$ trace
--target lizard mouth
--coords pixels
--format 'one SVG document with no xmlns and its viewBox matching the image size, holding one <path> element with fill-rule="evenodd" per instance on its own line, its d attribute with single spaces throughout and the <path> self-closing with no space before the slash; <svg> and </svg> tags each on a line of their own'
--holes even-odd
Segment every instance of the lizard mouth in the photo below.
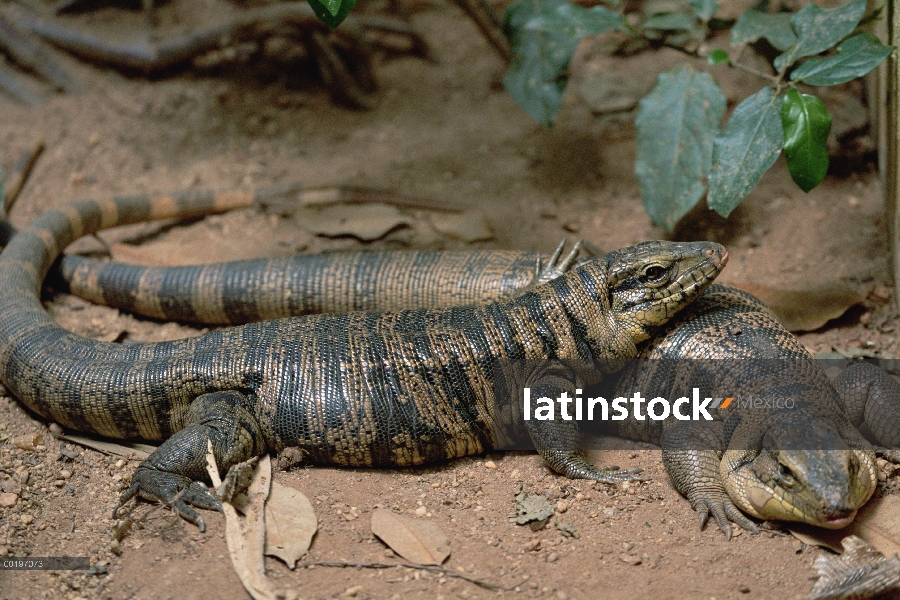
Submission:
<svg viewBox="0 0 900 600">
<path fill-rule="evenodd" d="M 819 525 L 824 528 L 831 529 L 840 529 L 849 525 L 854 519 L 858 511 L 854 510 L 850 514 L 846 514 L 841 516 L 833 516 L 823 517 L 820 521 Z"/>
</svg>

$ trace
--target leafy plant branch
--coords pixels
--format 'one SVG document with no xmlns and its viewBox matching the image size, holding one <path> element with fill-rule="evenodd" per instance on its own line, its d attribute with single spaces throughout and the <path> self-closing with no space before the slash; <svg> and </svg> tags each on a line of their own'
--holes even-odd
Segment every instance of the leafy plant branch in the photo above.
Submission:
<svg viewBox="0 0 900 600">
<path fill-rule="evenodd" d="M 806 192 L 822 182 L 828 170 L 827 139 L 832 122 L 823 103 L 814 95 L 801 92 L 797 85 L 826 86 L 841 84 L 869 73 L 894 50 L 859 28 L 876 17 L 878 11 L 865 15 L 866 0 L 854 0 L 829 10 L 810 3 L 795 13 L 765 13 L 748 9 L 731 25 L 730 44 L 740 50 L 734 60 L 726 50 L 703 51 L 703 44 L 712 29 L 726 25 L 713 19 L 720 4 L 715 0 L 688 0 L 692 11 L 648 15 L 626 14 L 615 2 L 587 9 L 561 0 L 517 0 L 506 9 L 504 27 L 513 55 L 503 83 L 516 102 L 537 122 L 549 127 L 558 113 L 567 81 L 569 62 L 581 38 L 615 30 L 706 60 L 713 65 L 726 65 L 761 78 L 767 85 L 738 104 L 723 128 L 726 100 L 714 78 L 686 64 L 661 74 L 653 90 L 639 104 L 635 122 L 637 133 L 637 158 L 635 168 L 646 209 L 655 223 L 670 231 L 705 195 L 710 208 L 727 217 L 754 187 L 783 151 L 793 180 Z M 779 53 L 772 62 L 773 73 L 765 73 L 739 62 L 745 47 L 764 40 Z"/>
</svg>

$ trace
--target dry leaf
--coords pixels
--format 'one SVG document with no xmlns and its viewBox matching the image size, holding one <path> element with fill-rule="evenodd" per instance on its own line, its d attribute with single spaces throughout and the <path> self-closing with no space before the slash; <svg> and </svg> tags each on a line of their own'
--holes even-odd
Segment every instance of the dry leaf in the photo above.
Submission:
<svg viewBox="0 0 900 600">
<path fill-rule="evenodd" d="M 791 524 L 789 531 L 796 537 L 805 543 L 829 548 L 837 552 L 841 551 L 841 542 L 846 536 L 855 535 L 871 544 L 879 551 L 888 556 L 900 553 L 900 498 L 892 495 L 880 498 L 874 498 L 861 508 L 855 520 L 846 528 L 839 530 L 830 530 L 800 525 Z"/>
<path fill-rule="evenodd" d="M 173 228 L 159 238 L 138 245 L 116 242 L 109 245 L 110 254 L 114 261 L 153 266 L 171 266 L 194 265 L 263 258 L 293 254 L 309 245 L 311 238 L 309 233 L 299 229 L 289 222 L 244 212 L 236 212 L 223 215 L 215 215 L 195 224 Z M 234 243 L 238 235 L 244 243 Z"/>
<path fill-rule="evenodd" d="M 749 282 L 740 282 L 732 284 L 754 295 L 771 308 L 783 325 L 790 331 L 810 331 L 822 327 L 830 320 L 840 317 L 850 308 L 863 302 L 864 298 L 853 290 L 833 285 L 804 290 L 784 290 Z"/>
<path fill-rule="evenodd" d="M 431 215 L 430 220 L 434 229 L 444 237 L 461 240 L 469 243 L 493 239 L 493 234 L 483 213 L 477 212 L 466 212 L 459 214 L 451 214 Z"/>
<path fill-rule="evenodd" d="M 317 519 L 312 505 L 306 496 L 294 488 L 274 483 L 265 506 L 266 536 L 265 554 L 282 559 L 293 570 L 297 561 L 309 548 L 318 527 Z"/>
<path fill-rule="evenodd" d="M 113 442 L 91 438 L 86 436 L 71 434 L 57 436 L 63 440 L 81 445 L 101 452 L 110 455 L 119 456 L 125 458 L 144 460 L 154 451 L 157 449 L 157 446 L 146 444 L 123 441 L 119 442 Z"/>
<path fill-rule="evenodd" d="M 382 238 L 395 229 L 413 224 L 413 219 L 395 207 L 378 204 L 369 205 L 334 205 L 305 211 L 302 220 L 303 226 L 313 233 L 327 237 L 351 236 L 364 241 L 372 241 Z"/>
<path fill-rule="evenodd" d="M 378 508 L 373 512 L 371 520 L 371 531 L 399 555 L 411 562 L 424 565 L 441 565 L 450 554 L 450 540 L 438 526 L 431 522 L 412 519 L 395 514 L 388 510 Z"/>
<path fill-rule="evenodd" d="M 819 574 L 819 579 L 810 591 L 808 597 L 814 600 L 835 600 L 846 599 L 863 600 L 880 596 L 888 592 L 900 590 L 900 560 L 895 556 L 888 559 L 880 552 L 857 536 L 849 536 L 842 540 L 843 555 L 839 557 L 824 555 L 818 557 L 814 565 Z"/>
<path fill-rule="evenodd" d="M 226 540 L 234 568 L 244 587 L 255 600 L 276 600 L 273 582 L 266 577 L 263 551 L 265 546 L 264 504 L 271 488 L 271 459 L 266 453 L 259 462 L 256 473 L 247 492 L 248 499 L 244 518 L 239 516 L 234 506 L 224 501 L 222 505 L 226 520 Z M 207 468 L 215 488 L 222 484 L 212 451 L 212 445 L 208 441 Z"/>
</svg>

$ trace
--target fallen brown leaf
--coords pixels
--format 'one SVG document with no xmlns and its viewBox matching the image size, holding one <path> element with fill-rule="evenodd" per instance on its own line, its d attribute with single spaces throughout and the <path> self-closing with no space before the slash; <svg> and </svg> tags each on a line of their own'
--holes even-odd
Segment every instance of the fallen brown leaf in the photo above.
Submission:
<svg viewBox="0 0 900 600">
<path fill-rule="evenodd" d="M 431 522 L 412 519 L 395 514 L 388 510 L 378 508 L 372 513 L 371 526 L 372 532 L 398 554 L 410 562 L 425 565 L 441 565 L 450 554 L 450 540 L 438 526 Z"/>
<path fill-rule="evenodd" d="M 829 530 L 808 526 L 791 524 L 789 530 L 796 538 L 808 544 L 826 547 L 838 552 L 842 551 L 842 540 L 849 535 L 855 535 L 869 543 L 885 555 L 889 556 L 900 553 L 900 498 L 892 495 L 879 498 L 874 498 L 861 508 L 855 520 L 846 528 L 839 530 Z"/>
<path fill-rule="evenodd" d="M 843 287 L 831 285 L 803 290 L 792 290 L 780 289 L 750 282 L 737 282 L 733 285 L 754 295 L 771 308 L 783 325 L 790 331 L 810 331 L 822 327 L 830 320 L 840 317 L 850 308 L 863 302 L 864 297 L 852 290 Z"/>
<path fill-rule="evenodd" d="M 271 487 L 271 458 L 266 454 L 260 459 L 256 473 L 247 491 L 247 501 L 244 518 L 240 517 L 234 506 L 227 502 L 221 503 L 226 519 L 226 540 L 235 571 L 248 593 L 256 600 L 275 600 L 277 596 L 272 582 L 265 574 L 264 554 L 265 538 L 264 505 Z M 212 445 L 208 441 L 207 468 L 214 486 L 218 488 L 222 484 L 212 451 Z"/>
<path fill-rule="evenodd" d="M 310 501 L 304 494 L 292 487 L 274 483 L 265 507 L 266 535 L 265 554 L 280 558 L 293 570 L 298 559 L 307 552 L 318 527 L 317 517 Z"/>
<path fill-rule="evenodd" d="M 430 220 L 435 230 L 445 238 L 458 239 L 469 243 L 493 239 L 493 234 L 483 213 L 477 212 L 465 212 L 460 214 L 449 214 L 431 215 Z"/>
<path fill-rule="evenodd" d="M 119 442 L 112 442 L 75 434 L 66 434 L 58 436 L 60 439 L 84 446 L 101 452 L 110 455 L 142 460 L 147 458 L 158 447 L 152 445 L 125 441 Z"/>
<path fill-rule="evenodd" d="M 305 210 L 302 221 L 303 226 L 311 232 L 327 237 L 351 236 L 364 241 L 372 241 L 382 238 L 395 229 L 413 224 L 414 220 L 396 207 L 380 204 L 369 205 L 334 205 Z"/>
<path fill-rule="evenodd" d="M 813 600 L 834 600 L 845 599 L 862 600 L 881 596 L 886 593 L 900 589 L 900 560 L 895 556 L 889 558 L 857 536 L 850 535 L 842 540 L 843 555 L 839 557 L 822 555 L 817 558 L 814 565 L 819 574 L 819 578 L 807 596 Z"/>
</svg>

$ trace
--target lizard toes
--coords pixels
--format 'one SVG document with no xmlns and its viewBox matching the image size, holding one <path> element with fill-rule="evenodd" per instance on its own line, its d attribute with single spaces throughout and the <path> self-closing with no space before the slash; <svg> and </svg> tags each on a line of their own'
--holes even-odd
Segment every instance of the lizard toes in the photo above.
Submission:
<svg viewBox="0 0 900 600">
<path fill-rule="evenodd" d="M 179 474 L 162 471 L 142 465 L 135 471 L 130 488 L 121 496 L 114 510 L 114 516 L 121 506 L 133 497 L 138 496 L 148 500 L 161 502 L 172 507 L 177 514 L 186 520 L 198 526 L 202 533 L 206 528 L 202 518 L 192 507 L 222 511 L 221 502 L 201 483 Z"/>
</svg>

